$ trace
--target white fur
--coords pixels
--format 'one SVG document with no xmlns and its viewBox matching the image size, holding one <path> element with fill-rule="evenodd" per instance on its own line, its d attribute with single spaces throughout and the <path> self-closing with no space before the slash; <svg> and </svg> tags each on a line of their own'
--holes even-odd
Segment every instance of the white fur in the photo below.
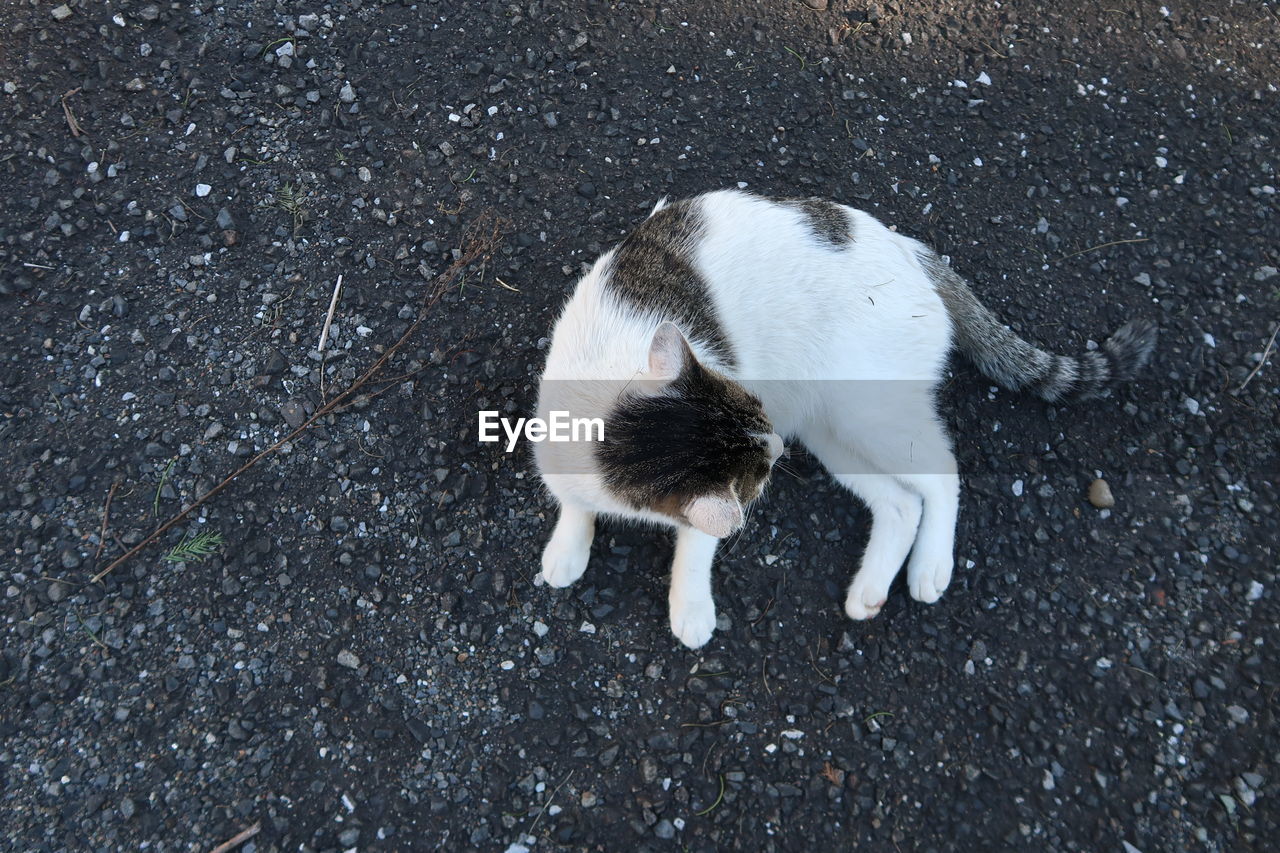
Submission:
<svg viewBox="0 0 1280 853">
<path fill-rule="evenodd" d="M 742 383 L 762 400 L 777 433 L 802 441 L 835 478 L 869 506 L 873 518 L 872 535 L 847 595 L 845 612 L 856 620 L 877 614 L 898 571 L 907 563 L 909 591 L 918 601 L 935 602 L 950 582 L 959 482 L 948 440 L 933 406 L 933 393 L 951 346 L 952 327 L 943 304 L 916 258 L 920 243 L 891 231 L 868 214 L 846 207 L 854 239 L 836 248 L 817 240 L 798 209 L 734 191 L 723 191 L 698 198 L 706 235 L 695 249 L 695 266 L 708 285 L 716 314 L 738 360 L 731 370 L 695 340 L 690 343 L 697 358 Z M 602 416 L 627 382 L 661 382 L 666 362 L 651 362 L 651 348 L 668 357 L 670 346 L 651 346 L 665 317 L 637 313 L 615 301 L 601 287 L 611 253 L 606 253 L 581 280 L 556 325 L 544 374 L 540 414 L 555 407 L 571 409 L 575 416 Z M 595 513 L 672 525 L 665 515 L 628 508 L 606 491 L 582 448 L 542 442 L 534 450 L 545 482 L 563 509 L 543 559 L 543 578 L 556 587 L 573 582 L 586 567 Z M 670 598 L 672 631 L 690 648 L 705 644 L 716 622 L 709 581 L 716 539 L 700 530 L 678 528 Z M 728 531 L 727 519 L 716 516 L 708 533 Z"/>
<path fill-rule="evenodd" d="M 714 538 L 726 538 L 743 525 L 744 521 L 743 509 L 739 501 L 734 497 L 713 494 L 700 496 L 691 501 L 685 509 L 685 515 L 693 527 Z"/>
</svg>

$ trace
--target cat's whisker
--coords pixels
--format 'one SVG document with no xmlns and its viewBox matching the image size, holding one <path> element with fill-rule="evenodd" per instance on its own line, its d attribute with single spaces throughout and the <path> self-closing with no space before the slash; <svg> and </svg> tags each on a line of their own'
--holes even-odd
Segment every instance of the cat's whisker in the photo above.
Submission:
<svg viewBox="0 0 1280 853">
<path fill-rule="evenodd" d="M 724 547 L 724 554 L 732 554 L 736 549 L 739 542 L 742 538 L 745 531 L 748 525 L 745 522 L 727 541 Z M 744 516 L 749 518 L 750 504 L 744 510 Z"/>
<path fill-rule="evenodd" d="M 774 468 L 779 470 L 797 480 L 803 482 L 804 482 L 808 479 L 780 461 L 774 461 Z"/>
</svg>

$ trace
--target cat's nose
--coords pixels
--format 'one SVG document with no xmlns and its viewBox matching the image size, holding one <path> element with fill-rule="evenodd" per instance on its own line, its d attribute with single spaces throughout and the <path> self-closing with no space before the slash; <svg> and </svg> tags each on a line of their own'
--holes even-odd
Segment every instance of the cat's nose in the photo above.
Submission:
<svg viewBox="0 0 1280 853">
<path fill-rule="evenodd" d="M 765 439 L 770 455 L 770 464 L 776 461 L 783 453 L 785 449 L 782 438 L 777 433 L 770 433 Z"/>
</svg>

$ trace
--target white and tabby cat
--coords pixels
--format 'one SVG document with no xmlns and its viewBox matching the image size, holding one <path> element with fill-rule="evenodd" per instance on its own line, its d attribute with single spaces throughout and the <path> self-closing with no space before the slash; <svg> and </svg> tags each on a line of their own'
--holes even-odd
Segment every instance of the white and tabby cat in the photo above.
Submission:
<svg viewBox="0 0 1280 853">
<path fill-rule="evenodd" d="M 597 514 L 668 524 L 677 530 L 669 597 L 671 630 L 687 647 L 705 645 L 716 625 L 710 574 L 717 542 L 741 528 L 749 504 L 759 496 L 787 438 L 798 439 L 842 485 L 865 502 L 874 517 L 870 538 L 844 603 L 851 619 L 875 616 L 905 561 L 909 593 L 920 602 L 935 602 L 951 582 L 959 481 L 947 436 L 935 411 L 934 392 L 953 346 L 967 354 L 985 374 L 1009 389 L 1025 388 L 1050 401 L 1087 398 L 1130 376 L 1150 358 L 1156 328 L 1142 320 L 1128 324 L 1098 349 L 1075 358 L 1050 354 L 1019 338 L 980 303 L 966 284 L 925 245 L 891 231 L 865 212 L 822 200 L 771 201 L 731 190 L 659 206 L 621 244 L 602 255 L 578 284 L 556 325 L 540 387 L 539 417 L 558 410 L 605 419 L 603 443 L 537 443 L 534 454 L 544 482 L 560 504 L 560 517 L 542 558 L 542 576 L 551 586 L 566 587 L 586 570 Z"/>
</svg>

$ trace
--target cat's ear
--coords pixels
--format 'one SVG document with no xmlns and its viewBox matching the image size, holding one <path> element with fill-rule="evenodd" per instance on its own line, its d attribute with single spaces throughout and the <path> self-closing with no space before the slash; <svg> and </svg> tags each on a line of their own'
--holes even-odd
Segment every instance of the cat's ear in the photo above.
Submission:
<svg viewBox="0 0 1280 853">
<path fill-rule="evenodd" d="M 683 334 L 675 324 L 665 320 L 657 329 L 652 340 L 648 357 L 649 372 L 656 379 L 673 380 L 679 376 L 694 356 Z"/>
<path fill-rule="evenodd" d="M 740 528 L 745 521 L 741 505 L 734 495 L 730 492 L 725 494 L 711 494 L 698 497 L 689 502 L 684 509 L 685 517 L 693 527 L 708 535 L 721 539 L 728 537 Z"/>
</svg>

